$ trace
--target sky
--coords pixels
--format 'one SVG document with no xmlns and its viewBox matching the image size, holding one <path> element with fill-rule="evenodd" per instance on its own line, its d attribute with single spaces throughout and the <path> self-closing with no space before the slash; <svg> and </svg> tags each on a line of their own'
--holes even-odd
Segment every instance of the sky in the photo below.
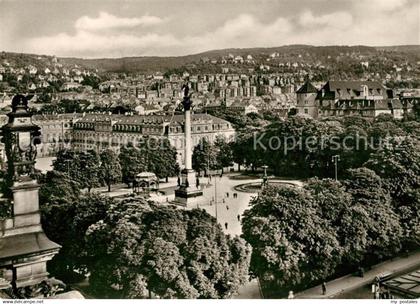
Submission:
<svg viewBox="0 0 420 304">
<path fill-rule="evenodd" d="M 0 0 L 0 51 L 8 51 L 52 55 L 63 57 L 103 58 L 108 57 L 143 56 L 176 56 L 199 53 L 208 50 L 230 48 L 271 47 L 293 44 L 326 45 L 368 45 L 372 46 L 420 44 L 420 0 Z"/>
</svg>

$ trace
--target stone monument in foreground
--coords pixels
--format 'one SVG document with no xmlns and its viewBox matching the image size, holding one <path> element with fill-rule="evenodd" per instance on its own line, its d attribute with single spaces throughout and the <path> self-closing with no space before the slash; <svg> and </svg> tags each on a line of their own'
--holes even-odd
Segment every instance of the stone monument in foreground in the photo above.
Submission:
<svg viewBox="0 0 420 304">
<path fill-rule="evenodd" d="M 22 95 L 16 95 L 12 101 L 12 112 L 8 114 L 8 123 L 1 128 L 2 140 L 5 145 L 7 160 L 7 170 L 3 182 L 2 197 L 0 203 L 0 289 L 11 290 L 14 296 L 25 298 L 31 297 L 33 289 L 42 289 L 42 282 L 48 279 L 48 275 L 46 264 L 59 250 L 60 246 L 47 238 L 41 226 L 38 194 L 39 186 L 33 177 L 36 154 L 36 145 L 40 143 L 40 128 L 32 123 L 32 115 L 28 110 L 28 99 Z"/>
<path fill-rule="evenodd" d="M 192 150 L 191 125 L 191 107 L 192 103 L 191 98 L 191 94 L 189 94 L 189 87 L 187 83 L 183 87 L 184 94 L 182 103 L 184 111 L 185 118 L 184 133 L 184 152 L 185 166 L 181 173 L 181 182 L 178 189 L 175 190 L 175 202 L 180 205 L 188 207 L 194 202 L 196 198 L 203 195 L 203 193 L 199 185 L 197 178 L 196 172 L 192 168 Z"/>
</svg>

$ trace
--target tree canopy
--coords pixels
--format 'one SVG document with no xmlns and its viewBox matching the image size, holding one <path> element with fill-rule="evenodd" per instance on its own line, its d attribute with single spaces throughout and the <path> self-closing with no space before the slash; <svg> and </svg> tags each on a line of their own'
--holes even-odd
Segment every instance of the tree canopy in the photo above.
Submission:
<svg viewBox="0 0 420 304">
<path fill-rule="evenodd" d="M 150 293 L 163 298 L 229 298 L 239 287 L 247 281 L 251 249 L 241 238 L 225 235 L 220 225 L 207 213 L 202 209 L 185 210 L 156 204 L 142 200 L 130 199 L 115 201 L 111 199 L 97 196 L 87 196 L 74 203 L 46 206 L 43 210 L 45 217 L 58 219 L 46 222 L 46 233 L 53 240 L 63 245 L 63 249 L 59 256 L 53 260 L 63 269 L 75 269 L 90 274 L 89 280 L 91 289 L 96 296 L 112 298 L 148 298 Z"/>
</svg>

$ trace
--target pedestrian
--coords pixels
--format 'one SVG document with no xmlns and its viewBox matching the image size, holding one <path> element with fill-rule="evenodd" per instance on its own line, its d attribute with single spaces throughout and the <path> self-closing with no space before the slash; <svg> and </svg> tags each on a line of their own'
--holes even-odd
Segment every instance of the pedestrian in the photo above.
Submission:
<svg viewBox="0 0 420 304">
<path fill-rule="evenodd" d="M 225 222 L 225 227 L 226 231 L 228 228 L 228 224 L 229 223 Z"/>
<path fill-rule="evenodd" d="M 234 193 L 234 198 L 237 198 L 237 193 Z"/>
<path fill-rule="evenodd" d="M 229 198 L 229 192 L 227 192 L 226 195 L 227 198 Z"/>
<path fill-rule="evenodd" d="M 229 206 L 227 205 L 226 204 L 226 209 L 229 210 Z"/>
<path fill-rule="evenodd" d="M 238 213 L 237 218 L 240 223 L 240 215 Z"/>
<path fill-rule="evenodd" d="M 293 291 L 289 291 L 288 298 L 289 299 L 294 299 L 294 295 Z"/>
<path fill-rule="evenodd" d="M 225 202 L 225 199 L 223 197 L 222 201 L 224 205 Z"/>
<path fill-rule="evenodd" d="M 326 284 L 324 281 L 322 284 L 322 294 L 325 295 L 326 295 L 327 289 L 326 288 Z"/>
<path fill-rule="evenodd" d="M 364 271 L 363 267 L 359 266 L 358 271 L 359 276 L 362 278 L 364 277 Z"/>
</svg>

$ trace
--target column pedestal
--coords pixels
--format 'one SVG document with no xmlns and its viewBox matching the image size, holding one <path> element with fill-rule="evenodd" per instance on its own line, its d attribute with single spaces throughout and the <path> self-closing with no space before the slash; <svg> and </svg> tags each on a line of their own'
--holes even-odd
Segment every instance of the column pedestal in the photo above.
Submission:
<svg viewBox="0 0 420 304">
<path fill-rule="evenodd" d="M 182 206 L 188 207 L 196 202 L 195 198 L 203 195 L 203 191 L 196 185 L 196 172 L 192 169 L 183 169 L 181 172 L 181 186 L 175 190 L 175 203 Z"/>
<path fill-rule="evenodd" d="M 13 217 L 5 219 L 0 221 L 0 267 L 3 271 L 2 276 L 5 281 L 9 282 L 13 288 L 18 288 L 37 284 L 48 278 L 48 274 L 46 264 L 59 250 L 61 246 L 48 239 L 42 229 L 40 219 L 38 192 L 39 186 L 34 180 L 15 182 L 11 188 L 13 193 Z"/>
</svg>

